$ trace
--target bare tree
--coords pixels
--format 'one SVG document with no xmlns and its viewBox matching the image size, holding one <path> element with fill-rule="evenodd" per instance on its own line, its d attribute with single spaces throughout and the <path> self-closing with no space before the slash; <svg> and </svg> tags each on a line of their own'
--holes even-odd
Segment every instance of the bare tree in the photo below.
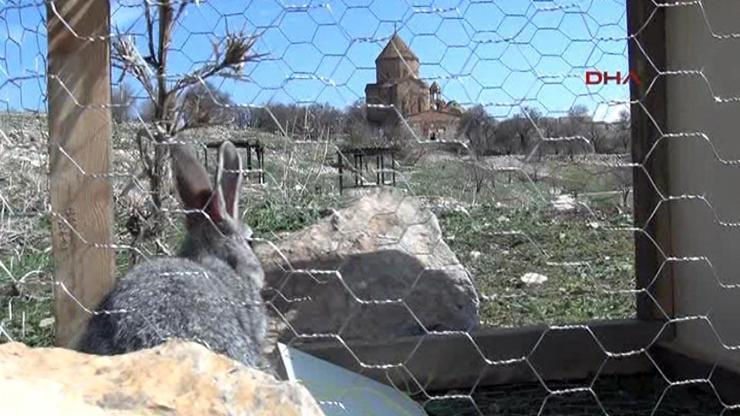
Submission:
<svg viewBox="0 0 740 416">
<path fill-rule="evenodd" d="M 568 156 L 572 160 L 575 154 L 587 153 L 592 149 L 596 148 L 598 141 L 603 135 L 598 123 L 594 121 L 587 107 L 583 105 L 578 104 L 573 106 L 569 109 L 562 133 L 564 139 L 561 143 L 561 147 Z"/>
<path fill-rule="evenodd" d="M 463 113 L 459 125 L 461 135 L 467 139 L 472 150 L 478 155 L 482 156 L 491 153 L 497 153 L 496 148 L 496 122 L 494 118 L 490 116 L 482 105 L 478 105 Z"/>
<path fill-rule="evenodd" d="M 588 108 L 584 105 L 580 104 L 576 104 L 571 107 L 568 112 L 568 116 L 572 119 L 576 119 L 586 120 L 590 118 Z"/>
<path fill-rule="evenodd" d="M 494 187 L 495 183 L 492 171 L 484 166 L 482 161 L 482 157 L 496 151 L 496 121 L 486 110 L 482 105 L 478 105 L 465 112 L 462 116 L 459 124 L 462 135 L 468 139 L 471 157 L 470 164 L 470 172 L 474 187 L 474 202 L 477 201 L 478 197 L 483 189 L 484 184 L 488 179 Z"/>
<path fill-rule="evenodd" d="M 179 104 L 182 117 L 185 126 L 193 127 L 224 124 L 228 124 L 234 122 L 236 117 L 237 109 L 229 94 L 217 88 L 210 82 L 204 82 L 206 83 L 194 85 L 188 88 L 182 96 Z"/>
<path fill-rule="evenodd" d="M 619 118 L 618 123 L 619 129 L 618 136 L 621 146 L 621 152 L 628 152 L 630 148 L 631 136 L 631 116 L 629 110 L 622 110 L 619 114 Z"/>
<path fill-rule="evenodd" d="M 306 106 L 276 103 L 267 105 L 255 111 L 250 126 L 274 133 L 284 134 L 302 140 L 308 140 L 321 141 L 329 139 L 344 130 L 347 113 L 326 103 L 322 104 L 316 103 Z"/>
<path fill-rule="evenodd" d="M 539 158 L 542 154 L 540 147 L 542 142 L 537 131 L 537 126 L 542 116 L 540 111 L 535 108 L 524 106 L 520 113 L 516 114 L 511 118 L 520 151 L 528 155 L 527 160 L 536 152 Z"/>
<path fill-rule="evenodd" d="M 364 104 L 364 100 L 359 99 L 345 109 L 343 132 L 348 142 L 354 145 L 361 145 L 369 142 L 373 139 L 378 137 L 378 132 L 370 124 L 367 120 L 366 108 Z"/>
<path fill-rule="evenodd" d="M 131 110 L 133 107 L 135 99 L 132 88 L 127 83 L 123 83 L 118 86 L 113 88 L 111 98 L 111 109 L 112 117 L 115 122 L 121 123 L 129 120 L 131 115 Z"/>
<path fill-rule="evenodd" d="M 149 98 L 152 114 L 149 127 L 137 133 L 137 146 L 143 169 L 143 176 L 147 178 L 153 211 L 143 223 L 147 226 L 132 229 L 140 229 L 141 233 L 135 236 L 135 243 L 139 237 L 155 236 L 159 234 L 163 220 L 162 203 L 166 186 L 168 144 L 180 131 L 200 125 L 198 117 L 189 117 L 183 106 L 183 97 L 191 87 L 198 85 L 206 87 L 206 80 L 212 76 L 239 77 L 245 64 L 259 57 L 251 52 L 257 38 L 241 33 L 228 33 L 224 38 L 213 42 L 213 58 L 191 72 L 173 78 L 168 72 L 169 52 L 176 23 L 193 0 L 161 0 L 155 3 L 145 0 L 143 4 L 146 32 L 145 37 L 136 41 L 131 37 L 119 36 L 113 43 L 113 63 L 124 72 L 122 76 L 129 74 L 138 81 Z"/>
</svg>

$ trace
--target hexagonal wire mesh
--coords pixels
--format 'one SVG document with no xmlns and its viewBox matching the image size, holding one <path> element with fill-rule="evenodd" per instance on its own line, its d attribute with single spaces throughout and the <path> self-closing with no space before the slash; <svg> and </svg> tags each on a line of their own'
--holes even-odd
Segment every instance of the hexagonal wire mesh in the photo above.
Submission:
<svg viewBox="0 0 740 416">
<path fill-rule="evenodd" d="M 207 145 L 227 140 L 244 143 L 243 219 L 254 231 L 255 249 L 266 271 L 264 299 L 270 313 L 272 337 L 300 346 L 318 340 L 350 357 L 348 365 L 379 376 L 424 404 L 429 414 L 626 414 L 666 412 L 701 414 L 735 409 L 715 387 L 714 370 L 686 379 L 676 378 L 652 351 L 659 339 L 680 325 L 702 325 L 721 350 L 733 350 L 707 313 L 678 315 L 644 287 L 659 287 L 671 265 L 706 262 L 723 292 L 736 288 L 720 278 L 708 256 L 669 257 L 653 224 L 667 215 L 660 207 L 691 198 L 663 193 L 659 153 L 661 139 L 697 135 L 689 130 L 668 134 L 648 97 L 631 103 L 629 89 L 661 91 L 661 76 L 696 76 L 713 85 L 702 71 L 660 67 L 662 45 L 634 41 L 638 72 L 629 72 L 628 43 L 662 24 L 663 11 L 647 0 L 627 14 L 625 1 L 439 1 L 333 0 L 295 4 L 284 1 L 111 1 L 110 34 L 87 38 L 55 5 L 11 0 L 0 6 L 3 27 L 0 145 L 2 155 L 0 184 L 0 338 L 41 346 L 53 343 L 53 289 L 86 313 L 103 313 L 75 298 L 74 289 L 63 286 L 52 262 L 52 228 L 92 246 L 80 233 L 85 221 L 56 210 L 45 184 L 49 154 L 63 154 L 83 177 L 102 178 L 114 191 L 114 241 L 95 247 L 114 254 L 117 277 L 133 265 L 176 253 L 183 235 L 182 212 L 172 185 L 166 155 L 171 139 L 192 146 L 213 171 L 217 152 L 207 152 Z M 47 79 L 53 80 L 82 111 L 112 112 L 112 170 L 96 175 L 64 145 L 54 144 L 47 153 Z M 110 41 L 113 66 L 111 105 L 84 107 L 89 88 L 65 84 L 60 73 L 47 73 L 47 20 L 62 20 L 62 30 L 79 42 Z M 632 320 L 641 301 L 653 312 L 657 324 L 637 332 L 613 332 L 589 320 Z M 467 366 L 466 382 L 451 383 L 430 372 L 434 359 Z M 715 32 L 702 1 L 670 5 L 700 18 L 717 43 L 737 36 Z M 635 289 L 635 237 L 655 263 Z M 642 189 L 642 213 L 633 212 L 632 173 Z M 630 109 L 649 127 L 630 130 Z M 647 147 L 637 151 L 633 134 L 649 134 Z M 264 155 L 251 154 L 258 141 Z M 501 328 L 535 328 L 521 332 Z M 711 199 L 699 198 L 714 210 Z"/>
</svg>

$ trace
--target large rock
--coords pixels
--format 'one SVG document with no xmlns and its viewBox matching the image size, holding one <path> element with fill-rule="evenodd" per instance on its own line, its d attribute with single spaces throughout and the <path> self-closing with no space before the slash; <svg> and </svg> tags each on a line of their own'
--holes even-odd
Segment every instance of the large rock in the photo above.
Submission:
<svg viewBox="0 0 740 416">
<path fill-rule="evenodd" d="M 246 367 L 221 355 L 211 352 L 199 344 L 171 341 L 154 348 L 117 356 L 93 356 L 58 348 L 30 348 L 20 343 L 11 343 L 0 346 L 0 390 L 3 398 L 0 402 L 0 414 L 17 416 L 54 415 L 96 416 L 199 415 L 323 415 L 317 403 L 304 387 L 292 382 L 282 382 L 267 374 Z"/>
<path fill-rule="evenodd" d="M 344 340 L 386 341 L 397 336 L 422 334 L 425 330 L 471 330 L 479 324 L 479 300 L 471 277 L 444 241 L 437 219 L 430 211 L 422 208 L 417 200 L 392 190 L 382 190 L 360 197 L 347 206 L 306 229 L 290 234 L 274 244 L 258 244 L 255 251 L 263 263 L 266 275 L 266 296 L 298 334 L 340 334 Z M 286 329 L 287 337 L 293 332 Z"/>
</svg>

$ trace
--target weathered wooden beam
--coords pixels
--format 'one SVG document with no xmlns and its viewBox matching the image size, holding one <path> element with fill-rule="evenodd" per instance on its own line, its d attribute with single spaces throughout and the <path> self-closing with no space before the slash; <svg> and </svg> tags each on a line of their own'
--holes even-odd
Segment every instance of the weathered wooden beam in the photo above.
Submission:
<svg viewBox="0 0 740 416">
<path fill-rule="evenodd" d="M 660 345 L 651 355 L 664 375 L 672 382 L 680 382 L 692 379 L 695 383 L 706 382 L 711 382 L 716 393 L 724 403 L 732 406 L 740 404 L 740 373 L 727 366 L 715 356 L 711 356 L 682 348 L 672 344 Z"/>
<path fill-rule="evenodd" d="M 67 346 L 91 316 L 83 307 L 93 309 L 114 284 L 114 254 L 110 247 L 113 235 L 112 186 L 107 176 L 110 167 L 112 122 L 109 108 L 111 95 L 109 28 L 109 0 L 59 0 L 47 3 L 48 57 L 47 80 L 49 144 L 49 171 L 52 218 L 52 242 L 55 268 L 54 279 L 56 330 L 56 345 Z"/>
<path fill-rule="evenodd" d="M 631 109 L 632 161 L 639 165 L 633 169 L 634 205 L 634 222 L 642 230 L 635 234 L 635 264 L 637 289 L 649 289 L 653 299 L 645 294 L 637 298 L 637 315 L 640 320 L 665 319 L 664 313 L 672 318 L 674 309 L 674 293 L 671 266 L 661 252 L 671 254 L 669 205 L 662 199 L 669 195 L 668 182 L 668 141 L 660 141 L 667 124 L 666 77 L 659 74 L 666 69 L 665 7 L 658 7 L 653 1 L 627 0 L 627 7 L 629 42 L 628 46 L 630 70 L 637 74 L 640 82 L 630 82 Z"/>
<path fill-rule="evenodd" d="M 642 351 L 657 344 L 663 324 L 655 321 L 624 320 L 587 323 L 591 332 L 580 328 L 553 330 L 545 326 L 536 326 L 511 329 L 486 329 L 466 335 L 417 336 L 400 338 L 389 342 L 382 340 L 375 342 L 348 342 L 346 347 L 337 340 L 311 342 L 295 339 L 289 344 L 303 351 L 381 382 L 412 390 L 436 391 L 457 388 L 465 389 L 475 386 L 487 386 L 543 380 L 568 380 L 589 379 L 598 374 L 639 374 L 655 369 Z M 612 353 L 633 353 L 623 357 L 608 357 L 605 351 Z M 369 368 L 366 366 L 386 366 L 404 364 L 399 368 Z"/>
</svg>

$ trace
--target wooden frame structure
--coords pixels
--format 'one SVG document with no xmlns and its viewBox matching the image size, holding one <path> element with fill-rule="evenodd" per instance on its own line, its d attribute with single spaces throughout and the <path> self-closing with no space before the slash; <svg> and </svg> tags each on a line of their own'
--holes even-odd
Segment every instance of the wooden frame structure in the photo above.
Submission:
<svg viewBox="0 0 740 416">
<path fill-rule="evenodd" d="M 52 242 L 55 270 L 54 274 L 55 320 L 55 344 L 68 347 L 92 315 L 80 305 L 93 310 L 114 284 L 114 253 L 110 246 L 113 240 L 113 191 L 109 177 L 112 148 L 112 119 L 109 109 L 111 94 L 109 26 L 110 11 L 109 0 L 66 0 L 47 3 L 48 58 L 47 77 L 49 144 L 49 177 L 52 214 Z"/>
<path fill-rule="evenodd" d="M 337 159 L 336 166 L 338 170 L 338 179 L 340 194 L 344 189 L 359 188 L 371 186 L 377 186 L 396 185 L 396 167 L 395 152 L 397 149 L 390 147 L 346 147 L 337 150 Z M 365 183 L 363 173 L 370 166 L 366 163 L 366 159 L 375 157 L 375 165 L 376 178 L 375 182 L 369 185 Z M 352 173 L 353 183 L 348 185 L 344 180 L 344 175 L 346 169 Z M 344 163 L 351 157 L 352 163 Z M 388 158 L 390 158 L 390 168 L 387 167 Z"/>
<path fill-rule="evenodd" d="M 239 141 L 232 141 L 236 148 L 245 151 L 246 155 L 246 172 L 245 177 L 249 177 L 250 173 L 256 170 L 257 183 L 261 185 L 265 183 L 264 168 L 264 146 L 261 141 L 257 140 L 253 141 L 245 140 Z M 218 141 L 216 142 L 210 142 L 205 145 L 203 151 L 204 163 L 207 169 L 208 167 L 208 154 L 209 150 L 217 150 L 224 141 Z M 256 169 L 252 169 L 255 162 L 256 164 Z"/>
<path fill-rule="evenodd" d="M 624 321 L 583 323 L 582 330 L 555 330 L 544 327 L 528 327 L 509 330 L 487 329 L 467 336 L 439 338 L 432 335 L 400 339 L 392 342 L 364 343 L 309 342 L 297 338 L 291 343 L 306 351 L 346 367 L 358 369 L 382 382 L 397 381 L 410 383 L 420 379 L 429 390 L 528 381 L 534 376 L 530 367 L 535 350 L 545 357 L 544 379 L 585 378 L 592 376 L 595 361 L 608 359 L 601 348 L 593 349 L 596 340 L 610 353 L 633 351 L 648 345 L 659 349 L 674 336 L 673 326 L 666 323 L 674 314 L 674 291 L 670 264 L 665 253 L 670 253 L 670 217 L 664 195 L 668 195 L 667 148 L 665 141 L 657 146 L 667 123 L 665 66 L 666 62 L 665 9 L 648 0 L 627 0 L 630 67 L 640 75 L 642 83 L 631 83 L 632 114 L 631 118 L 634 198 L 636 288 L 645 294 L 637 299 L 637 319 Z M 110 246 L 113 231 L 112 188 L 109 179 L 111 148 L 110 87 L 109 4 L 108 0 L 67 0 L 53 2 L 55 9 L 48 12 L 48 81 L 51 203 L 53 212 L 52 237 L 55 261 L 55 307 L 58 345 L 66 345 L 89 315 L 77 302 L 88 307 L 95 306 L 114 283 L 114 256 Z M 356 148 L 337 151 L 340 190 L 362 186 L 359 175 L 367 168 L 366 157 L 375 157 L 378 170 L 375 185 L 395 185 L 395 157 L 391 148 Z M 264 183 L 264 148 L 260 142 L 239 141 L 236 148 L 247 149 L 246 167 L 250 170 L 257 164 L 259 183 Z M 652 363 L 640 362 L 639 355 L 631 355 L 617 366 L 601 366 L 598 374 L 637 373 L 653 368 Z M 471 338 L 489 360 L 522 358 L 505 371 L 506 365 L 491 365 L 472 347 Z M 373 368 L 378 363 L 402 364 L 399 372 Z M 352 170 L 355 186 L 346 186 L 343 180 L 344 170 Z M 206 162 L 209 149 L 219 148 L 220 142 L 211 142 L 204 149 Z M 386 159 L 390 156 L 390 175 L 386 176 Z M 546 337 L 551 337 L 555 347 L 547 348 Z M 420 366 L 415 360 L 435 364 Z M 348 154 L 353 163 L 344 164 Z"/>
</svg>

